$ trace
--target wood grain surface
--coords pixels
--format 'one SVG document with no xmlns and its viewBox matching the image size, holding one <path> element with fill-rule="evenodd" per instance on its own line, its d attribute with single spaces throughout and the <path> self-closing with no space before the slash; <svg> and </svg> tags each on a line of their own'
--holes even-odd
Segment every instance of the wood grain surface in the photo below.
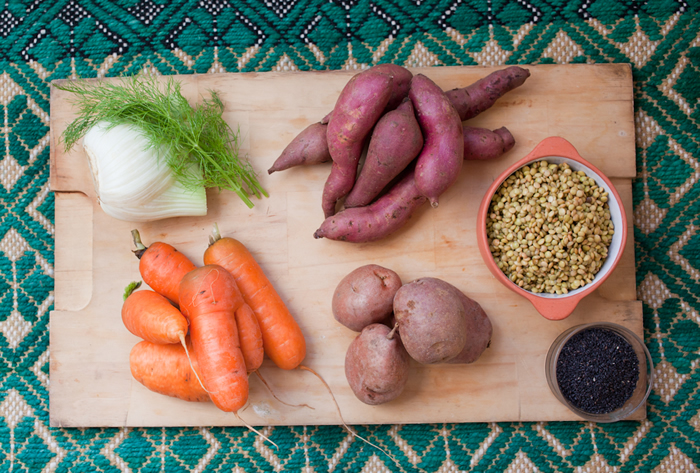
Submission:
<svg viewBox="0 0 700 473">
<path fill-rule="evenodd" d="M 633 232 L 629 230 L 624 257 L 616 270 L 597 291 L 583 300 L 571 316 L 560 322 L 547 321 L 524 299 L 501 286 L 491 275 L 479 255 L 475 232 L 476 213 L 484 192 L 498 174 L 548 136 L 560 136 L 571 142 L 582 156 L 610 177 L 623 198 L 630 230 L 632 225 L 631 179 L 635 177 L 635 147 L 631 67 L 626 64 L 529 66 L 532 75 L 523 86 L 500 99 L 495 106 L 466 124 L 491 128 L 505 126 L 514 134 L 517 146 L 504 156 L 489 162 L 466 162 L 457 183 L 442 196 L 437 210 L 424 205 L 401 231 L 376 243 L 352 244 L 312 238 L 324 218 L 319 200 L 330 165 L 290 169 L 267 176 L 266 171 L 297 132 L 328 114 L 353 71 L 255 73 L 179 76 L 185 96 L 194 102 L 209 89 L 217 89 L 225 103 L 225 119 L 240 129 L 243 147 L 270 195 L 249 209 L 231 192 L 208 191 L 209 212 L 206 217 L 170 219 L 138 225 L 144 243 L 163 240 L 177 247 L 199 265 L 214 221 L 224 235 L 236 237 L 248 246 L 298 320 L 309 344 L 305 363 L 329 382 L 347 424 L 578 420 L 549 390 L 544 373 L 544 356 L 555 337 L 572 325 L 601 320 L 617 322 L 642 335 L 642 304 L 636 300 Z M 59 136 L 75 115 L 69 94 L 51 87 L 51 189 L 56 196 L 55 307 L 50 320 L 50 420 L 52 427 L 241 425 L 233 415 L 218 411 L 211 403 L 188 403 L 150 392 L 131 378 L 127 357 L 138 340 L 123 327 L 120 316 L 123 288 L 140 277 L 129 231 L 137 225 L 107 217 L 97 203 L 85 157 L 80 146 L 66 154 Z M 365 406 L 354 397 L 345 380 L 343 364 L 346 348 L 356 334 L 337 323 L 331 313 L 331 295 L 343 275 L 368 262 L 395 269 L 405 283 L 419 277 L 437 277 L 452 283 L 482 305 L 494 324 L 493 343 L 475 364 L 424 366 L 412 362 L 409 384 L 399 399 L 381 406 Z M 267 360 L 260 370 L 276 394 L 288 404 L 307 404 L 314 409 L 280 404 L 256 378 L 251 378 L 250 403 L 239 415 L 255 426 L 337 424 L 342 422 L 325 386 L 307 371 L 280 371 Z M 429 76 L 444 89 L 465 86 L 497 69 L 486 67 L 439 67 L 413 70 Z M 642 409 L 633 418 L 646 416 Z"/>
</svg>

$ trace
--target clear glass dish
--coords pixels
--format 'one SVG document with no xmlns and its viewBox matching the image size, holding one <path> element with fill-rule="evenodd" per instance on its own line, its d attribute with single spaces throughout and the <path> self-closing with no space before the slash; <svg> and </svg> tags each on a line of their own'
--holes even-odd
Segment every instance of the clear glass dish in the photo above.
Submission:
<svg viewBox="0 0 700 473">
<path fill-rule="evenodd" d="M 597 322 L 574 326 L 558 336 L 552 344 L 547 354 L 545 365 L 546 378 L 551 390 L 558 400 L 568 407 L 573 412 L 585 420 L 602 423 L 616 422 L 627 418 L 645 404 L 653 386 L 653 362 L 650 354 L 644 343 L 638 336 L 628 329 L 620 325 L 608 322 Z M 557 380 L 557 364 L 563 348 L 573 336 L 591 328 L 597 328 L 610 331 L 624 338 L 632 347 L 639 363 L 639 375 L 636 385 L 632 394 L 620 408 L 604 414 L 597 414 L 584 411 L 573 404 L 563 395 Z"/>
</svg>

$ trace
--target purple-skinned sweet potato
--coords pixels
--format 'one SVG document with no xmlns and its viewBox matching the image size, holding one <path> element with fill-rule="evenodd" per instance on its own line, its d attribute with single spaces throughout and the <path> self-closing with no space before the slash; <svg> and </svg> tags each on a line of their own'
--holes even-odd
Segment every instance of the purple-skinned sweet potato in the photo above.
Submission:
<svg viewBox="0 0 700 473">
<path fill-rule="evenodd" d="M 417 209 L 426 202 L 427 198 L 421 195 L 416 188 L 413 169 L 411 169 L 385 194 L 368 206 L 345 209 L 332 216 L 326 218 L 314 235 L 315 239 L 321 238 L 358 243 L 362 243 L 374 241 L 384 238 L 393 233 L 403 226 Z"/>
<path fill-rule="evenodd" d="M 392 87 L 392 94 L 384 112 L 392 110 L 401 105 L 405 97 L 407 97 L 413 75 L 409 70 L 402 66 L 394 64 L 384 63 L 372 67 L 373 70 L 384 73 L 391 76 L 393 78 Z"/>
<path fill-rule="evenodd" d="M 464 148 L 464 160 L 486 160 L 498 158 L 514 147 L 515 141 L 513 136 L 507 128 L 502 127 L 493 131 L 483 128 L 463 126 Z"/>
<path fill-rule="evenodd" d="M 529 70 L 516 66 L 511 66 L 504 69 L 498 70 L 494 72 L 466 87 L 453 89 L 446 92 L 447 96 L 457 111 L 462 121 L 472 118 L 489 108 L 501 97 L 506 93 L 522 85 L 530 75 Z"/>
<path fill-rule="evenodd" d="M 373 201 L 387 185 L 409 165 L 422 149 L 423 145 L 423 135 L 415 117 L 412 102 L 406 97 L 400 106 L 382 116 L 373 130 L 364 164 L 351 191 L 347 196 L 344 203 L 345 208 L 359 207 L 367 205 Z"/>
<path fill-rule="evenodd" d="M 273 172 L 285 170 L 295 166 L 318 164 L 330 161 L 331 157 L 328 147 L 326 136 L 327 125 L 317 122 L 310 125 L 306 128 L 293 139 L 282 152 L 278 158 L 268 170 L 268 174 L 272 174 Z"/>
<path fill-rule="evenodd" d="M 391 97 L 393 78 L 389 75 L 369 69 L 352 77 L 343 89 L 332 112 L 327 129 L 327 142 L 333 162 L 330 174 L 324 186 L 322 197 L 322 209 L 326 218 L 335 214 L 338 200 L 350 192 L 355 182 L 358 164 L 365 141 L 382 114 Z"/>
<path fill-rule="evenodd" d="M 464 141 L 462 124 L 458 113 L 445 94 L 432 80 L 422 74 L 418 74 L 412 79 L 409 96 L 415 108 L 417 119 L 424 135 L 424 146 L 416 161 L 415 180 L 418 191 L 430 201 L 432 207 L 437 207 L 439 196 L 453 184 L 457 179 L 464 160 Z"/>
</svg>

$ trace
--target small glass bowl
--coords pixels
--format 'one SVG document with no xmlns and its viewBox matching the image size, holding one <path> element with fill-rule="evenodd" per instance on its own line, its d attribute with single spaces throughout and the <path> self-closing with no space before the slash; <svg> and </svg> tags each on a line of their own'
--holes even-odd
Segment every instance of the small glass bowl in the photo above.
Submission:
<svg viewBox="0 0 700 473">
<path fill-rule="evenodd" d="M 645 404 L 653 386 L 653 363 L 650 353 L 642 340 L 634 333 L 625 327 L 609 322 L 598 322 L 573 326 L 558 336 L 552 344 L 546 356 L 545 369 L 547 381 L 552 392 L 557 398 L 561 402 L 576 414 L 586 420 L 601 423 L 610 423 L 626 419 Z M 556 369 L 559 356 L 564 345 L 575 335 L 585 330 L 594 328 L 602 329 L 614 332 L 629 342 L 637 356 L 639 363 L 639 377 L 634 392 L 621 408 L 605 414 L 594 414 L 579 409 L 563 396 L 557 381 Z"/>
</svg>

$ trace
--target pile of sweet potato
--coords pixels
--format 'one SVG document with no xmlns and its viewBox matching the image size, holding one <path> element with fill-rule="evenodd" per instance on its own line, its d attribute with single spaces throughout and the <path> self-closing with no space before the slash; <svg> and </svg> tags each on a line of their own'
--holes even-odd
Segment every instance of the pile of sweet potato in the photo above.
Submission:
<svg viewBox="0 0 700 473">
<path fill-rule="evenodd" d="M 491 106 L 505 93 L 523 84 L 530 74 L 528 70 L 513 66 L 494 72 L 466 87 L 445 92 L 424 74 L 413 75 L 406 67 L 390 64 L 381 64 L 362 71 L 351 78 L 342 91 L 333 110 L 319 122 L 308 126 L 288 145 L 268 172 L 280 171 L 298 165 L 332 161 L 331 171 L 323 189 L 322 206 L 325 220 L 314 234 L 315 238 L 326 238 L 351 242 L 367 242 L 383 238 L 400 228 L 420 206 L 427 202 L 437 208 L 440 196 L 457 180 L 464 159 L 491 159 L 501 155 L 512 148 L 515 142 L 511 133 L 504 127 L 493 131 L 464 125 L 463 121 L 472 118 Z"/>
</svg>

